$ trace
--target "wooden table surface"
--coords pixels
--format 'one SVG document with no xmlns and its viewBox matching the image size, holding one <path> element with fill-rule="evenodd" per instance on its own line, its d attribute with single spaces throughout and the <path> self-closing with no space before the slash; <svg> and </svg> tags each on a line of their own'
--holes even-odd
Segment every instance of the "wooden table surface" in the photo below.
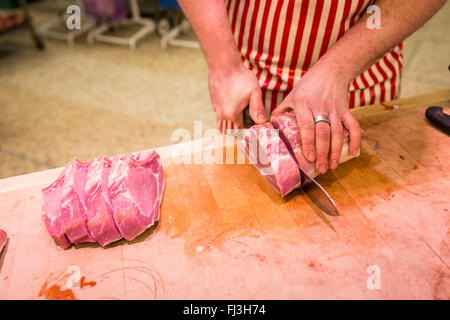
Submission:
<svg viewBox="0 0 450 320">
<path fill-rule="evenodd" d="M 360 157 L 342 165 L 317 179 L 335 200 L 343 216 L 333 217 L 323 215 L 299 189 L 285 198 L 280 198 L 250 164 L 192 164 L 179 162 L 198 159 L 197 147 L 204 146 L 203 155 L 219 155 L 224 149 L 229 160 L 243 155 L 236 152 L 234 138 L 221 136 L 157 149 L 163 159 L 166 186 L 159 223 L 132 242 L 120 241 L 105 248 L 95 244 L 81 245 L 65 250 L 56 245 L 48 234 L 41 218 L 41 189 L 56 178 L 61 168 L 0 180 L 0 228 L 8 232 L 9 240 L 0 258 L 0 299 L 198 299 L 315 299 L 450 299 L 450 233 L 449 229 L 450 189 L 449 165 L 450 161 L 449 137 L 426 122 L 423 111 L 430 105 L 450 106 L 450 89 L 426 95 L 358 109 L 353 112 L 364 130 Z M 225 141 L 223 149 L 214 145 L 212 141 Z"/>
</svg>

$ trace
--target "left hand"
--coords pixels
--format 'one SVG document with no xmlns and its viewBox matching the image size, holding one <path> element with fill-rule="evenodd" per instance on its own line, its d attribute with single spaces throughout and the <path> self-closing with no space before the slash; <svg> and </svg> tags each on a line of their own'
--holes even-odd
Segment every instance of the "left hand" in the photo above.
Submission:
<svg viewBox="0 0 450 320">
<path fill-rule="evenodd" d="M 348 129 L 350 138 L 349 151 L 352 155 L 356 155 L 360 146 L 361 130 L 358 122 L 349 111 L 348 104 L 348 82 L 339 72 L 321 65 L 319 61 L 297 82 L 292 90 L 280 105 L 274 110 L 273 114 L 285 112 L 289 109 L 293 109 L 296 115 L 299 126 L 303 151 L 306 159 L 311 162 L 316 161 L 316 170 L 322 174 L 326 172 L 328 168 L 334 169 L 338 166 L 344 139 L 343 126 Z M 322 121 L 315 124 L 313 117 L 321 114 L 328 115 L 331 125 Z"/>
</svg>

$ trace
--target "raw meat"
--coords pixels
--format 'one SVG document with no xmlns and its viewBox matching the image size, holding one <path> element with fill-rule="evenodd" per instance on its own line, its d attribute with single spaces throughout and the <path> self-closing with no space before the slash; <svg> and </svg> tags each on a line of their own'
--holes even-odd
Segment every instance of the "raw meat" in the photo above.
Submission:
<svg viewBox="0 0 450 320">
<path fill-rule="evenodd" d="M 242 148 L 250 161 L 277 191 L 280 195 L 284 196 L 300 185 L 301 179 L 300 173 L 296 164 L 290 155 L 286 147 L 279 137 L 278 132 L 270 123 L 260 125 L 255 125 L 244 131 L 243 139 L 239 141 Z"/>
<path fill-rule="evenodd" d="M 315 163 L 312 163 L 306 160 L 302 151 L 302 146 L 300 136 L 300 132 L 298 124 L 294 111 L 276 115 L 270 117 L 270 122 L 273 124 L 274 128 L 278 129 L 282 132 L 289 142 L 296 156 L 298 162 L 302 168 L 310 176 L 314 178 L 320 174 L 315 168 Z M 340 164 L 358 156 L 359 156 L 359 150 L 357 155 L 353 155 L 349 154 L 348 147 L 349 136 L 348 131 L 344 128 L 344 142 L 343 147 L 341 153 Z"/>
<path fill-rule="evenodd" d="M 43 212 L 42 216 L 48 232 L 55 241 L 60 244 L 61 247 L 65 249 L 69 247 L 71 244 L 65 234 L 65 227 L 61 218 L 61 208 L 63 196 L 63 187 L 65 175 L 65 169 L 60 175 L 56 181 L 55 181 L 48 187 L 43 189 L 42 192 L 44 201 L 42 210 Z"/>
<path fill-rule="evenodd" d="M 55 182 L 51 185 L 43 190 L 44 203 L 43 210 L 43 218 L 50 235 L 64 248 L 69 247 L 71 242 L 77 244 L 88 242 L 95 242 L 88 231 L 87 222 L 85 196 L 85 188 L 88 166 L 87 164 L 75 159 L 68 164 Z"/>
<path fill-rule="evenodd" d="M 75 159 L 68 164 L 55 182 L 43 190 L 43 219 L 49 233 L 63 248 L 67 248 L 73 243 L 93 242 L 97 241 L 100 245 L 105 246 L 123 237 L 128 240 L 132 240 L 159 219 L 159 213 L 164 187 L 164 179 L 162 165 L 159 155 L 154 151 L 146 151 L 138 153 L 118 156 L 111 160 L 100 155 L 89 163 L 83 163 Z"/>
<path fill-rule="evenodd" d="M 305 170 L 308 174 L 314 169 L 314 163 L 308 162 L 303 155 L 301 144 L 299 126 L 294 112 L 291 112 L 282 114 L 270 117 L 270 121 L 274 127 L 282 132 L 289 142 L 296 156 L 298 162 L 304 171 Z"/>
<path fill-rule="evenodd" d="M 95 242 L 95 241 L 90 234 L 87 227 L 87 221 L 85 195 L 85 189 L 88 167 L 88 163 L 81 162 L 77 159 L 73 159 L 67 166 L 65 170 L 66 174 L 63 187 L 63 202 L 61 208 L 61 217 L 63 220 L 65 227 L 65 234 L 70 241 L 75 244 L 80 244 L 86 242 Z"/>
<path fill-rule="evenodd" d="M 0 255 L 2 251 L 2 250 L 5 245 L 7 241 L 7 235 L 5 231 L 0 229 Z"/>
<path fill-rule="evenodd" d="M 279 135 L 283 134 L 289 142 L 293 150 L 299 164 L 305 172 L 312 177 L 316 177 L 320 174 L 315 168 L 315 164 L 307 161 L 303 154 L 298 123 L 294 111 L 282 114 L 276 115 L 270 117 L 270 122 L 263 125 L 255 125 L 248 129 L 244 130 L 243 139 L 239 140 L 240 145 L 251 162 L 276 190 L 281 196 L 285 196 L 301 184 L 301 177 L 300 172 L 296 164 Z M 354 156 L 349 154 L 348 149 L 348 131 L 344 130 L 345 139 L 341 154 L 340 163 L 345 162 L 359 155 Z"/>
<path fill-rule="evenodd" d="M 152 151 L 138 154 L 127 154 L 113 158 L 112 166 L 109 181 L 109 194 L 112 206 L 114 219 L 115 223 L 123 237 L 127 240 L 132 240 L 154 224 L 159 218 L 159 210 L 164 188 L 164 180 L 162 166 L 159 155 L 156 152 Z"/>
<path fill-rule="evenodd" d="M 108 189 L 108 182 L 111 166 L 111 160 L 102 156 L 98 156 L 89 163 L 89 167 L 87 177 L 86 188 L 87 226 L 92 236 L 100 245 L 105 246 L 113 242 L 122 238 L 122 237 L 114 222 Z"/>
</svg>

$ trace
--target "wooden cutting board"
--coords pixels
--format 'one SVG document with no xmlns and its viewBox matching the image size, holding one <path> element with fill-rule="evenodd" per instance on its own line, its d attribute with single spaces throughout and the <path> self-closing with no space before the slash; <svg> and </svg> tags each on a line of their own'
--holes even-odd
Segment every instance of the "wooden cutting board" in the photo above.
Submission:
<svg viewBox="0 0 450 320">
<path fill-rule="evenodd" d="M 41 189 L 57 177 L 61 169 L 57 169 L 0 180 L 0 228 L 7 231 L 10 239 L 0 259 L 0 299 L 185 299 L 260 299 L 297 298 L 450 299 L 450 233 L 449 229 L 450 189 L 449 165 L 450 161 L 449 137 L 428 124 L 424 118 L 425 107 L 435 103 L 450 108 L 450 89 L 427 95 L 354 110 L 364 130 L 361 156 L 317 179 L 333 197 L 343 215 L 339 217 L 324 216 L 299 189 L 283 199 L 278 196 L 250 164 L 199 164 L 179 163 L 184 159 L 198 160 L 194 153 L 200 145 L 208 147 L 203 153 L 219 155 L 224 149 L 229 160 L 237 156 L 233 137 L 222 137 L 169 146 L 157 150 L 163 157 L 166 185 L 159 224 L 131 242 L 121 241 L 106 248 L 93 244 L 82 245 L 65 250 L 56 245 L 47 233 L 41 217 Z M 225 141 L 224 148 L 217 147 L 211 141 Z"/>
</svg>

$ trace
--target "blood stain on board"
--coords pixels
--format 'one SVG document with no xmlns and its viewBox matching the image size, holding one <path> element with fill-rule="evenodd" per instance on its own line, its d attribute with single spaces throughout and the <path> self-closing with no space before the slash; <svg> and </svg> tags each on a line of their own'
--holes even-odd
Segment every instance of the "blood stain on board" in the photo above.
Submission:
<svg viewBox="0 0 450 320">
<path fill-rule="evenodd" d="M 40 291 L 38 296 L 43 297 L 48 300 L 77 300 L 72 290 L 71 289 L 61 290 L 61 286 L 54 284 L 47 288 L 48 284 L 48 279 L 47 279 Z"/>
<path fill-rule="evenodd" d="M 400 108 L 400 106 L 398 105 L 390 105 L 383 103 L 380 104 L 385 107 L 383 108 L 386 110 L 396 110 Z"/>
<path fill-rule="evenodd" d="M 308 265 L 309 268 L 315 271 L 323 271 L 325 270 L 324 265 L 318 262 L 311 261 Z"/>
<path fill-rule="evenodd" d="M 248 255 L 253 256 L 257 258 L 262 262 L 264 261 L 266 257 L 264 255 L 258 254 L 254 254 L 252 253 Z"/>
<path fill-rule="evenodd" d="M 394 196 L 395 198 L 395 194 L 394 194 L 390 192 L 386 193 L 388 194 L 384 194 L 380 196 L 385 200 L 391 200 Z"/>
<path fill-rule="evenodd" d="M 84 276 L 82 278 L 81 276 L 80 283 L 80 288 L 82 289 L 87 286 L 93 287 L 94 286 L 97 284 L 96 281 L 91 281 L 87 282 L 84 280 L 86 280 Z"/>
<path fill-rule="evenodd" d="M 59 284 L 55 283 L 49 286 L 49 281 L 51 274 L 47 279 L 39 292 L 38 296 L 44 298 L 48 300 L 78 300 L 74 293 L 72 289 L 68 288 L 63 290 Z M 88 286 L 91 287 L 95 286 L 97 284 L 96 281 L 86 281 L 86 279 L 83 275 L 80 280 L 79 289 L 82 289 Z"/>
</svg>

